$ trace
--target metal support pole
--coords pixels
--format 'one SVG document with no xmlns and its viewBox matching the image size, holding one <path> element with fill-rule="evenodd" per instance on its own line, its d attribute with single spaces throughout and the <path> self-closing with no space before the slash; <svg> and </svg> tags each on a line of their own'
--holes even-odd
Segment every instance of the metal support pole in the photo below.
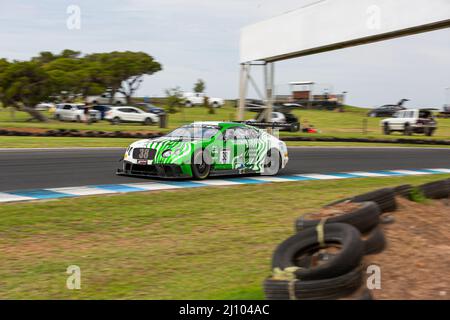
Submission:
<svg viewBox="0 0 450 320">
<path fill-rule="evenodd" d="M 239 102 L 237 120 L 240 121 L 244 121 L 245 114 L 246 100 L 247 91 L 249 78 L 250 69 L 250 65 L 248 64 L 241 64 L 240 77 L 239 98 Z"/>
<path fill-rule="evenodd" d="M 266 94 L 266 100 L 265 102 L 266 106 L 265 119 L 263 119 L 267 122 L 271 122 L 272 118 L 273 105 L 274 99 L 274 63 L 267 63 L 264 67 L 265 88 Z"/>
</svg>

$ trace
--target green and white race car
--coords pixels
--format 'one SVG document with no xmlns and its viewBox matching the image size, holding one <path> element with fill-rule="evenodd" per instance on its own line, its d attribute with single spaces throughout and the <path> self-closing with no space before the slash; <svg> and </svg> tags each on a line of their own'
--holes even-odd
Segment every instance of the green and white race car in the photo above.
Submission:
<svg viewBox="0 0 450 320">
<path fill-rule="evenodd" d="M 264 175 L 275 175 L 288 164 L 288 151 L 285 143 L 265 131 L 243 123 L 227 122 L 198 122 L 178 128 L 167 135 L 157 139 L 149 139 L 137 141 L 128 147 L 124 156 L 122 169 L 117 170 L 119 175 L 176 178 L 186 178 L 205 179 L 209 176 L 258 173 Z"/>
</svg>

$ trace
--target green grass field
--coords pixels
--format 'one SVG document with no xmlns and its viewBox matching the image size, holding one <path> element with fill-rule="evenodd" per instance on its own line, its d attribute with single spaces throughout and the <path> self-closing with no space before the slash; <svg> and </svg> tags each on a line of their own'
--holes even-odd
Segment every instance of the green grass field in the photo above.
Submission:
<svg viewBox="0 0 450 320">
<path fill-rule="evenodd" d="M 169 115 L 169 129 L 162 130 L 156 126 L 145 126 L 138 124 L 123 124 L 115 126 L 105 121 L 90 125 L 82 123 L 68 122 L 61 122 L 52 120 L 48 123 L 26 122 L 29 117 L 26 113 L 20 112 L 16 112 L 15 120 L 12 119 L 9 110 L 5 109 L 0 109 L 0 128 L 21 128 L 66 129 L 88 130 L 111 131 L 136 131 L 143 130 L 168 131 L 185 124 L 191 123 L 195 121 L 212 121 L 217 120 L 224 121 L 235 120 L 236 109 L 228 103 L 225 107 L 216 110 L 216 114 L 212 115 L 208 114 L 208 110 L 202 107 L 188 108 L 181 108 L 182 112 Z M 380 118 L 366 118 L 367 109 L 352 107 L 346 107 L 343 113 L 331 111 L 309 110 L 296 110 L 294 113 L 300 118 L 302 122 L 306 120 L 311 124 L 321 131 L 321 136 L 354 137 L 378 137 L 389 138 L 389 136 L 382 135 L 379 126 Z M 430 139 L 436 138 L 445 139 L 450 139 L 450 119 L 438 119 L 439 127 L 435 137 L 428 138 Z M 317 135 L 299 133 L 281 132 L 282 135 L 316 136 Z M 367 135 L 363 135 L 363 122 L 364 118 L 368 120 Z M 255 113 L 247 112 L 245 118 L 250 119 L 255 116 Z M 422 135 L 414 135 L 412 138 L 427 138 Z M 402 135 L 394 133 L 391 137 L 398 137 Z"/>
<path fill-rule="evenodd" d="M 450 177 L 450 175 L 433 176 L 377 178 L 334 181 L 317 181 L 207 188 L 151 193 L 141 193 L 112 196 L 103 196 L 29 203 L 0 205 L 0 299 L 263 299 L 261 283 L 270 273 L 271 255 L 277 245 L 293 233 L 294 218 L 334 200 L 382 187 L 410 183 L 417 184 Z M 81 267 L 81 291 L 66 290 L 66 269 L 70 264 Z"/>
<path fill-rule="evenodd" d="M 408 137 L 395 133 L 390 136 L 382 135 L 379 126 L 380 118 L 366 118 L 367 108 L 346 107 L 344 113 L 313 110 L 298 110 L 294 112 L 301 120 L 301 122 L 307 121 L 321 131 L 320 134 L 313 134 L 281 132 L 281 136 L 331 137 L 352 138 L 385 138 L 392 139 L 400 137 L 405 138 L 444 139 L 450 139 L 450 119 L 439 119 L 439 129 L 434 137 L 426 137 L 422 135 L 416 135 Z M 167 132 L 179 126 L 197 121 L 212 121 L 216 120 L 227 121 L 234 119 L 236 110 L 230 103 L 224 107 L 216 110 L 216 115 L 208 115 L 208 110 L 202 107 L 188 108 L 182 108 L 182 112 L 169 115 L 169 129 L 161 129 L 156 126 L 145 126 L 138 124 L 123 124 L 115 126 L 105 121 L 90 125 L 72 122 L 60 122 L 53 120 L 47 123 L 28 122 L 28 114 L 17 111 L 13 120 L 9 110 L 0 108 L 0 128 L 76 129 L 81 130 L 114 131 L 144 131 Z M 127 146 L 131 140 L 127 139 L 106 139 L 76 138 L 72 140 L 68 138 L 47 138 L 40 138 L 36 139 L 25 137 L 17 137 L 17 139 L 9 137 L 0 137 L 0 147 L 33 147 L 38 144 L 33 141 L 42 141 L 42 147 L 95 146 Z M 298 143 L 294 142 L 289 145 L 318 146 L 388 146 L 384 144 L 375 144 L 314 142 Z M 363 134 L 363 122 L 367 119 L 367 134 Z M 256 115 L 247 111 L 245 119 L 250 119 Z M 413 147 L 428 147 L 420 145 L 402 145 Z M 66 144 L 71 141 L 70 145 Z"/>
</svg>

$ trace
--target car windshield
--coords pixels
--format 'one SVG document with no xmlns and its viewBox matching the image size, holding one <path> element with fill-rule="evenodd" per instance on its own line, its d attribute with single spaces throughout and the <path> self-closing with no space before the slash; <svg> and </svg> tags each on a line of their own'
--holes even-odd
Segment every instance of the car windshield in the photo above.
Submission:
<svg viewBox="0 0 450 320">
<path fill-rule="evenodd" d="M 209 140 L 219 132 L 219 126 L 195 125 L 187 125 L 189 126 L 184 126 L 177 129 L 165 136 L 171 138 L 177 138 L 185 140 Z"/>
</svg>

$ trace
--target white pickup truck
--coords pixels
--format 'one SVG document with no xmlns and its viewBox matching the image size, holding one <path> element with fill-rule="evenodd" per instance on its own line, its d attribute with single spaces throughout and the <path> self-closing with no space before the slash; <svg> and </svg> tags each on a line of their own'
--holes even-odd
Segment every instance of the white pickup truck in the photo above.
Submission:
<svg viewBox="0 0 450 320">
<path fill-rule="evenodd" d="M 397 112 L 394 117 L 385 119 L 381 121 L 381 125 L 383 133 L 387 135 L 394 131 L 402 132 L 406 135 L 410 136 L 414 133 L 420 133 L 424 134 L 428 136 L 432 136 L 437 128 L 437 123 L 435 119 L 431 110 L 427 109 L 409 109 Z"/>
<path fill-rule="evenodd" d="M 205 100 L 205 97 L 207 97 L 205 93 L 198 93 L 187 92 L 183 93 L 183 100 L 186 107 L 192 107 L 198 105 L 203 105 Z M 224 104 L 224 99 L 220 98 L 214 98 L 208 97 L 209 103 L 209 104 L 215 108 L 219 108 L 223 106 Z"/>
</svg>

